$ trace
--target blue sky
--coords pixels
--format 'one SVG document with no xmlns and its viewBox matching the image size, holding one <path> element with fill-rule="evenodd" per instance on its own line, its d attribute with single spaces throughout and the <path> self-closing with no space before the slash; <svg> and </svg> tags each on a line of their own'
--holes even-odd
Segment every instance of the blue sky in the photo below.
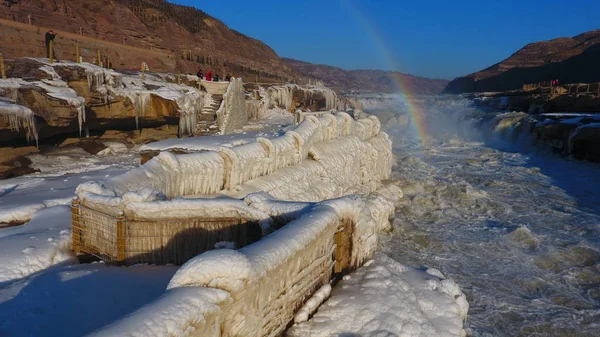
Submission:
<svg viewBox="0 0 600 337">
<path fill-rule="evenodd" d="M 196 7 L 221 20 L 230 27 L 266 43 L 280 55 L 305 61 L 332 65 L 347 69 L 374 69 L 395 70 L 420 76 L 449 79 L 483 69 L 509 56 L 527 43 L 559 37 L 572 36 L 590 30 L 600 28 L 600 1 L 594 0 L 476 0 L 449 1 L 439 0 L 418 1 L 412 0 L 294 0 L 261 0 L 257 1 L 239 0 L 170 0 L 173 2 Z"/>
</svg>

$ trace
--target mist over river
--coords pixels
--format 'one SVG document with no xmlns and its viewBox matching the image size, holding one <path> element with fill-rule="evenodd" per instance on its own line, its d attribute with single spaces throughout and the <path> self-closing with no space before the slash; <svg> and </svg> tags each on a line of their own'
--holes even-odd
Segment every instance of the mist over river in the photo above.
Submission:
<svg viewBox="0 0 600 337">
<path fill-rule="evenodd" d="M 526 136 L 509 142 L 493 132 L 492 119 L 499 113 L 479 110 L 466 99 L 458 96 L 434 96 L 414 98 L 409 101 L 397 96 L 363 98 L 363 111 L 377 115 L 381 119 L 383 128 L 392 137 L 395 159 L 392 178 L 399 181 L 404 193 L 402 204 L 397 210 L 392 233 L 383 233 L 381 250 L 399 262 L 418 267 L 424 266 L 437 268 L 457 282 L 469 299 L 470 309 L 466 325 L 472 336 L 600 336 L 600 165 L 559 156 L 531 145 Z M 415 117 L 418 112 L 423 121 Z"/>
</svg>

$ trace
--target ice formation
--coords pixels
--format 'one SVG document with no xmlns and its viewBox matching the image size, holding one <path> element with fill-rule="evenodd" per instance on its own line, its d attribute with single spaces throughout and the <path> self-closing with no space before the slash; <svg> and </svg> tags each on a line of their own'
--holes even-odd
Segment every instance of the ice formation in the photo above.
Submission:
<svg viewBox="0 0 600 337">
<path fill-rule="evenodd" d="M 268 91 L 263 87 L 259 86 L 257 90 L 252 93 L 257 97 L 252 97 L 252 99 L 246 100 L 246 108 L 248 120 L 260 120 L 267 119 L 271 114 L 271 108 L 272 104 L 270 95 Z"/>
<path fill-rule="evenodd" d="M 220 107 L 217 111 L 218 119 L 220 123 L 220 134 L 227 134 L 239 129 L 246 124 L 248 119 L 246 111 L 245 92 L 241 78 L 232 78 L 226 92 L 223 96 L 223 100 Z"/>
<path fill-rule="evenodd" d="M 221 249 L 206 252 L 185 263 L 172 278 L 163 297 L 100 332 L 96 336 L 107 336 L 116 334 L 122 336 L 166 336 L 175 333 L 182 336 L 211 336 L 215 333 L 226 336 L 259 336 L 280 334 L 285 328 L 286 322 L 293 321 L 297 304 L 305 304 L 296 317 L 300 322 L 325 299 L 331 290 L 329 283 L 332 270 L 332 257 L 335 250 L 334 237 L 341 221 L 346 221 L 346 226 L 354 225 L 352 236 L 362 236 L 367 232 L 376 232 L 380 225 L 372 215 L 371 206 L 358 196 L 351 196 L 315 204 L 289 202 L 286 208 L 299 210 L 287 225 L 259 241 L 238 250 Z M 348 253 L 353 261 L 359 264 L 371 257 L 376 246 L 367 241 L 355 240 Z M 269 209 L 271 204 L 273 212 L 281 212 L 282 203 L 263 194 L 253 196 L 248 200 L 249 206 L 256 205 Z M 178 301 L 185 304 L 187 308 L 174 308 Z M 178 294 L 188 291 L 185 300 Z M 387 216 L 393 213 L 393 206 L 388 211 Z"/>
<path fill-rule="evenodd" d="M 80 193 L 81 201 L 92 207 L 109 208 L 120 207 L 109 214 L 125 210 L 120 198 L 124 193 L 151 187 L 165 195 L 170 199 L 180 196 L 199 196 L 219 193 L 239 198 L 255 192 L 263 191 L 282 199 L 308 201 L 317 201 L 341 196 L 354 191 L 374 191 L 378 186 L 380 181 L 387 178 L 391 171 L 391 143 L 388 136 L 381 132 L 377 118 L 370 116 L 354 122 L 345 112 L 321 117 L 309 116 L 294 129 L 281 136 L 269 139 L 259 137 L 255 142 L 198 153 L 179 155 L 163 152 L 145 164 L 123 175 L 108 180 L 105 185 L 116 193 L 104 204 L 105 197 L 87 193 Z"/>
<path fill-rule="evenodd" d="M 107 104 L 115 97 L 119 96 L 128 98 L 133 103 L 135 114 L 136 128 L 139 128 L 139 118 L 144 117 L 152 100 L 153 95 L 175 102 L 180 116 L 180 127 L 181 135 L 189 135 L 194 133 L 197 119 L 204 105 L 204 95 L 200 90 L 183 84 L 167 83 L 167 74 L 146 74 L 145 79 L 141 79 L 139 75 L 125 75 L 87 63 L 64 62 L 51 64 L 42 59 L 33 59 L 41 64 L 40 69 L 52 78 L 33 82 L 27 82 L 21 79 L 0 80 L 0 95 L 6 97 L 14 103 L 17 98 L 17 89 L 22 86 L 33 85 L 42 89 L 50 96 L 66 102 L 76 110 L 80 134 L 86 121 L 84 98 L 78 96 L 61 78 L 56 71 L 56 67 L 77 68 L 83 69 L 88 83 L 89 90 L 103 96 L 103 101 Z M 246 109 L 240 109 L 242 113 Z"/>
<path fill-rule="evenodd" d="M 345 106 L 334 91 L 329 88 L 322 86 L 309 86 L 305 87 L 292 84 L 285 84 L 287 85 L 273 86 L 269 87 L 267 92 L 271 106 L 285 109 L 289 111 L 292 111 L 294 92 L 298 92 L 298 95 L 303 95 L 303 101 L 310 101 L 315 94 L 318 93 L 322 94 L 326 101 L 326 110 L 338 110 L 342 111 L 345 110 Z"/>
<path fill-rule="evenodd" d="M 455 282 L 446 278 L 437 270 L 420 271 L 403 265 L 383 255 L 379 255 L 373 260 L 369 261 L 356 272 L 345 277 L 334 290 L 330 299 L 322 306 L 310 321 L 293 326 L 286 334 L 290 337 L 326 337 L 344 334 L 366 336 L 375 336 L 385 332 L 385 336 L 429 337 L 440 336 L 467 336 L 462 327 L 468 311 L 468 304 L 465 296 Z"/>
<path fill-rule="evenodd" d="M 180 135 L 189 135 L 194 133 L 198 116 L 205 104 L 205 97 L 203 93 L 197 89 L 186 85 L 181 84 L 167 83 L 158 74 L 152 75 L 148 73 L 143 81 L 139 76 L 123 76 L 120 81 L 124 84 L 124 88 L 112 90 L 113 94 L 126 97 L 133 103 L 135 112 L 136 128 L 139 128 L 139 118 L 144 117 L 152 100 L 152 94 L 164 99 L 176 102 L 180 120 Z M 154 90 L 147 89 L 147 85 L 158 88 Z"/>
<path fill-rule="evenodd" d="M 37 146 L 38 139 L 37 130 L 34 113 L 27 107 L 11 103 L 0 101 L 0 117 L 8 119 L 11 130 L 18 131 L 22 129 L 26 130 L 27 141 L 35 140 Z"/>
</svg>

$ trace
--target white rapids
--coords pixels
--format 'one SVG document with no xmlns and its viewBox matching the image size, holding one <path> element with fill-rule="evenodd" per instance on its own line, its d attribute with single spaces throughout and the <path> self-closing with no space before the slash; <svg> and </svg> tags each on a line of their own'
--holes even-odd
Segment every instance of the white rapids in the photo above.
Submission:
<svg viewBox="0 0 600 337">
<path fill-rule="evenodd" d="M 389 111 L 389 101 L 380 109 L 364 109 L 379 116 L 385 129 L 392 137 L 396 162 L 392 174 L 403 189 L 404 197 L 396 213 L 393 232 L 383 234 L 381 251 L 403 264 L 438 269 L 458 283 L 467 297 L 470 307 L 466 327 L 471 336 L 599 336 L 600 323 L 600 165 L 566 158 L 536 150 L 523 141 L 516 144 L 507 143 L 494 135 L 481 121 L 489 119 L 492 112 L 478 111 L 463 97 L 422 97 L 409 102 L 398 97 L 395 111 Z M 427 136 L 422 142 L 414 140 L 415 118 L 410 113 L 420 110 Z"/>
</svg>

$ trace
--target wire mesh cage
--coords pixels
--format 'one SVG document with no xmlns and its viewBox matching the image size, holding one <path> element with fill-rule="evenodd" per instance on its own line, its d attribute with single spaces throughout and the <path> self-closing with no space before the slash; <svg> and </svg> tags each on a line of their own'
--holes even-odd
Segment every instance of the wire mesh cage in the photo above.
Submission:
<svg viewBox="0 0 600 337">
<path fill-rule="evenodd" d="M 156 264 L 182 264 L 200 253 L 213 249 L 217 243 L 226 241 L 235 243 L 236 247 L 241 247 L 260 239 L 260 229 L 258 223 L 249 221 L 240 217 L 193 218 L 180 220 L 156 221 L 132 221 L 127 219 L 122 215 L 116 216 L 97 211 L 82 205 L 75 199 L 72 204 L 72 229 L 73 249 L 75 253 L 90 254 L 96 256 L 106 262 L 115 264 L 130 265 L 141 263 Z"/>
</svg>

